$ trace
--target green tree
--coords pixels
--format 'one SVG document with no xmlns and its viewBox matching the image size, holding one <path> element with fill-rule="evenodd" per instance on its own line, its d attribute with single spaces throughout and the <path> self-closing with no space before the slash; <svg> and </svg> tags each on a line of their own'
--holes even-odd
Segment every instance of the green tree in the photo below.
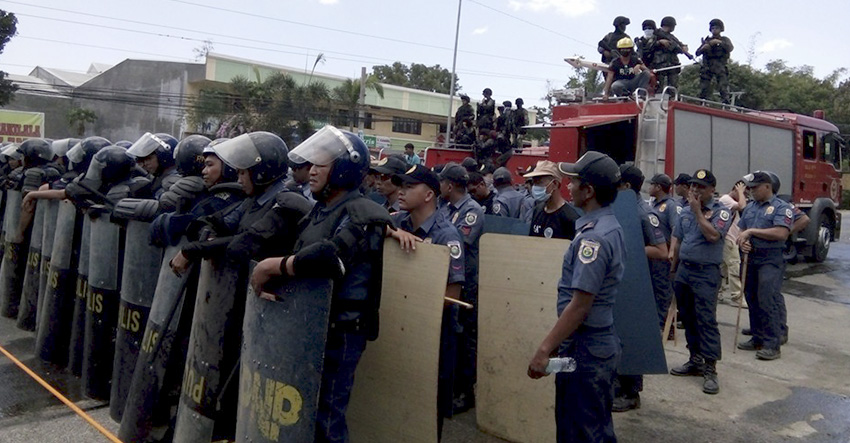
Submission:
<svg viewBox="0 0 850 443">
<path fill-rule="evenodd" d="M 84 136 L 87 124 L 96 122 L 98 118 L 94 111 L 78 107 L 70 109 L 67 114 L 68 123 L 71 129 L 75 132 L 76 136 L 81 138 Z"/>
<path fill-rule="evenodd" d="M 354 125 L 358 123 L 358 112 L 360 108 L 359 98 L 360 92 L 360 82 L 352 79 L 346 79 L 343 84 L 337 87 L 332 90 L 332 97 L 335 102 L 347 111 L 347 122 L 349 129 L 353 131 Z M 375 74 L 371 74 L 366 77 L 365 84 L 366 91 L 373 91 L 381 98 L 385 97 L 383 87 Z"/>
<path fill-rule="evenodd" d="M 0 9 L 0 53 L 1 55 L 6 45 L 17 33 L 17 19 L 14 14 Z M 4 106 L 11 102 L 18 87 L 12 83 L 12 81 L 6 78 L 7 73 L 0 70 L 0 106 Z"/>
<path fill-rule="evenodd" d="M 400 62 L 396 62 L 391 65 L 385 65 L 373 66 L 373 72 L 379 82 L 394 85 L 446 94 L 450 93 L 450 89 L 452 84 L 452 73 L 447 69 L 442 67 L 438 64 L 430 67 L 423 64 L 413 63 L 409 66 Z M 458 77 L 454 75 L 455 92 L 459 91 L 461 88 L 458 82 Z"/>
</svg>

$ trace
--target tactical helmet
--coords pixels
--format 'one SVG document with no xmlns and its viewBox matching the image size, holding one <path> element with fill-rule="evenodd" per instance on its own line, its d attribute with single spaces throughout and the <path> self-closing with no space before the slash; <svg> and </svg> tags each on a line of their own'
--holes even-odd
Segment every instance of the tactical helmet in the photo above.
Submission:
<svg viewBox="0 0 850 443">
<path fill-rule="evenodd" d="M 41 138 L 31 138 L 21 143 L 18 149 L 20 151 L 27 166 L 36 166 L 45 164 L 53 160 L 54 156 L 51 143 Z"/>
<path fill-rule="evenodd" d="M 328 182 L 329 186 L 350 190 L 358 188 L 367 174 L 370 163 L 370 157 L 368 149 L 363 141 L 353 133 L 340 130 L 332 126 L 327 125 L 303 142 L 289 154 L 289 158 L 296 163 L 309 162 L 313 164 L 322 166 L 332 164 L 332 169 Z"/>
<path fill-rule="evenodd" d="M 127 140 L 122 140 L 115 143 L 113 144 L 116 146 L 123 147 L 121 148 L 129 149 L 131 146 L 132 148 L 133 143 Z"/>
<path fill-rule="evenodd" d="M 512 106 L 512 102 L 510 100 L 506 100 L 502 103 L 505 108 L 511 108 Z"/>
<path fill-rule="evenodd" d="M 649 29 L 656 30 L 657 28 L 656 24 L 653 20 L 649 19 L 642 21 L 642 29 L 644 30 Z"/>
<path fill-rule="evenodd" d="M 470 101 L 470 97 L 466 94 L 460 94 L 459 97 L 462 100 Z"/>
<path fill-rule="evenodd" d="M 53 141 L 52 146 L 53 153 L 57 157 L 66 157 L 69 150 L 73 147 L 80 142 L 80 139 L 72 138 L 62 139 Z"/>
<path fill-rule="evenodd" d="M 237 170 L 249 170 L 253 184 L 260 186 L 270 184 L 287 173 L 288 169 L 286 161 L 288 149 L 284 141 L 276 135 L 269 132 L 258 131 L 241 135 L 233 139 L 227 140 L 212 146 L 214 153 L 227 165 Z"/>
<path fill-rule="evenodd" d="M 235 182 L 238 177 L 238 171 L 222 161 L 221 180 L 223 182 Z M 230 140 L 230 138 L 218 138 L 209 143 L 206 147 L 203 148 L 203 154 L 205 158 L 208 155 L 214 155 L 218 157 L 215 151 L 214 147 L 226 141 Z"/>
<path fill-rule="evenodd" d="M 102 137 L 94 136 L 83 139 L 68 151 L 67 155 L 69 162 L 69 169 L 79 173 L 82 173 L 88 170 L 92 157 L 99 151 L 105 147 L 111 145 L 110 141 Z"/>
<path fill-rule="evenodd" d="M 632 39 L 628 37 L 625 37 L 617 41 L 617 48 L 620 49 L 631 49 L 635 46 Z"/>
<path fill-rule="evenodd" d="M 626 17 L 622 16 L 618 16 L 613 20 L 613 25 L 614 27 L 618 27 L 622 24 L 623 25 L 629 25 L 630 23 L 630 19 Z"/>
<path fill-rule="evenodd" d="M 492 95 L 492 90 L 489 88 L 485 88 L 482 92 L 483 95 L 487 95 L 488 96 Z"/>
<path fill-rule="evenodd" d="M 184 176 L 200 176 L 204 165 L 203 156 L 204 148 L 211 143 L 210 139 L 201 135 L 190 135 L 179 142 L 174 150 L 174 158 L 176 162 L 178 173 Z"/>
<path fill-rule="evenodd" d="M 725 27 L 723 21 L 719 19 L 712 19 L 709 23 L 710 28 L 715 26 L 719 27 L 721 32 L 725 31 Z"/>
<path fill-rule="evenodd" d="M 661 21 L 661 25 L 662 27 L 666 26 L 671 27 L 671 28 L 676 26 L 677 24 L 675 18 L 671 16 L 665 16 Z"/>
<path fill-rule="evenodd" d="M 168 134 L 162 133 L 153 134 L 149 133 L 145 133 L 127 150 L 128 154 L 135 158 L 136 160 L 140 160 L 156 152 L 156 154 L 159 165 L 158 173 L 175 165 L 173 152 L 179 142 L 172 136 Z"/>
<path fill-rule="evenodd" d="M 108 146 L 98 151 L 93 157 L 86 173 L 86 179 L 100 182 L 101 186 L 105 185 L 109 186 L 127 180 L 130 176 L 132 171 L 135 167 L 135 160 L 129 155 L 126 149 L 116 146 Z"/>
</svg>

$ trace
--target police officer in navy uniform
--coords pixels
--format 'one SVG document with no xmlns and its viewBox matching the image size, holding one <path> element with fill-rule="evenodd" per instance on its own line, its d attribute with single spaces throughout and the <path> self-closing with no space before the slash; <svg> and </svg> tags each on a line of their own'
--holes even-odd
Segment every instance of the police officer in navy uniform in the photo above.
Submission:
<svg viewBox="0 0 850 443">
<path fill-rule="evenodd" d="M 376 184 L 377 190 L 385 199 L 383 206 L 388 210 L 390 214 L 400 211 L 399 198 L 400 189 L 392 180 L 396 174 L 402 174 L 408 169 L 405 161 L 399 157 L 393 156 L 389 156 L 378 161 L 377 165 L 370 168 L 370 172 L 377 172 Z"/>
<path fill-rule="evenodd" d="M 401 211 L 391 216 L 398 229 L 389 229 L 388 234 L 399 241 L 402 248 L 408 251 L 415 250 L 416 241 L 448 246 L 450 258 L 446 291 L 446 297 L 459 300 L 465 279 L 463 244 L 458 231 L 445 216 L 443 212 L 438 210 L 436 204 L 440 191 L 439 177 L 434 172 L 420 165 L 415 165 L 402 174 L 395 175 L 393 180 L 401 189 L 399 197 Z M 452 417 L 453 405 L 454 372 L 457 355 L 457 339 L 458 305 L 447 303 L 444 308 L 441 330 L 438 390 L 438 430 L 442 430 L 443 417 Z"/>
<path fill-rule="evenodd" d="M 723 261 L 724 237 L 731 224 L 731 213 L 713 196 L 717 180 L 710 170 L 702 169 L 696 171 L 691 181 L 691 187 L 688 199 L 688 206 L 683 209 L 674 228 L 670 254 L 672 268 L 676 273 L 674 288 L 684 327 L 690 355 L 689 361 L 682 366 L 671 369 L 671 374 L 678 376 L 703 376 L 703 393 L 716 394 L 720 391 L 715 364 L 721 357 L 720 335 L 716 318 L 717 294 L 721 281 L 720 265 Z"/>
<path fill-rule="evenodd" d="M 576 372 L 556 374 L 556 411 L 557 441 L 561 443 L 581 441 L 616 442 L 611 414 L 614 375 L 620 358 L 621 346 L 614 327 L 613 307 L 617 290 L 624 273 L 625 246 L 622 229 L 610 206 L 616 198 L 620 174 L 618 166 L 609 156 L 591 150 L 581 157 L 576 164 L 559 163 L 559 170 L 572 179 L 568 187 L 576 206 L 584 210 L 584 215 L 576 222 L 577 232 L 564 257 L 562 276 L 558 286 L 558 320 L 535 352 L 529 363 L 528 374 L 531 378 L 545 377 L 548 360 L 553 354 L 572 357 L 578 362 Z"/>
<path fill-rule="evenodd" d="M 460 300 L 473 304 L 474 308 L 459 313 L 459 323 L 462 331 L 459 341 L 455 388 L 455 411 L 459 412 L 471 408 L 474 403 L 474 392 L 477 340 L 477 313 L 479 240 L 483 232 L 483 210 L 468 193 L 467 188 L 469 179 L 467 171 L 461 165 L 451 164 L 445 167 L 439 176 L 442 196 L 448 203 L 440 209 L 444 215 L 460 232 L 465 252 L 465 281 Z"/>
<path fill-rule="evenodd" d="M 330 278 L 334 281 L 316 423 L 316 442 L 344 442 L 349 440 L 345 414 L 354 380 L 355 370 L 368 341 L 377 338 L 382 266 L 382 248 L 386 227 L 392 223 L 386 210 L 360 193 L 359 188 L 369 168 L 370 159 L 367 147 L 357 135 L 327 125 L 288 154 L 291 160 L 299 163 L 306 161 L 311 163 L 310 188 L 317 203 L 306 217 L 299 223 L 298 236 L 292 255 L 263 260 L 255 268 L 251 281 L 257 293 L 264 297 L 275 298 L 260 291 L 269 278 L 280 275 L 309 278 Z"/>
<path fill-rule="evenodd" d="M 496 215 L 507 217 L 516 218 L 527 221 L 530 220 L 530 216 L 533 211 L 533 200 L 527 198 L 513 187 L 512 176 L 508 169 L 504 167 L 500 167 L 493 172 L 493 182 L 498 194 L 493 205 L 493 210 Z"/>
<path fill-rule="evenodd" d="M 670 177 L 663 173 L 654 175 L 650 181 L 650 185 L 649 194 L 652 199 L 652 207 L 659 219 L 662 229 L 669 245 L 669 241 L 678 213 L 678 203 L 670 194 L 673 183 Z"/>
<path fill-rule="evenodd" d="M 482 208 L 484 214 L 495 215 L 493 211 L 493 205 L 495 202 L 496 193 L 490 190 L 483 175 L 478 172 L 469 172 L 469 177 L 468 192 L 473 198 Z"/>
<path fill-rule="evenodd" d="M 680 214 L 683 208 L 688 207 L 688 195 L 690 191 L 690 182 L 692 177 L 685 173 L 680 173 L 673 182 L 675 195 L 672 199 L 677 203 L 677 215 Z"/>
<path fill-rule="evenodd" d="M 672 292 L 667 291 L 669 284 L 669 273 L 667 241 L 664 235 L 658 216 L 640 194 L 644 179 L 643 173 L 634 164 L 625 164 L 620 166 L 621 180 L 619 187 L 620 191 L 630 190 L 637 193 L 637 201 L 638 213 L 641 223 L 646 254 L 659 318 L 661 323 L 672 300 Z M 640 407 L 640 393 L 643 388 L 643 375 L 618 375 L 615 384 L 615 397 L 613 403 L 613 412 L 623 412 Z"/>
<path fill-rule="evenodd" d="M 774 195 L 771 177 L 766 172 L 758 171 L 747 177 L 747 186 L 753 198 L 741 215 L 739 226 L 742 230 L 738 238 L 738 244 L 742 252 L 748 255 L 748 267 L 744 292 L 748 304 L 752 336 L 750 340 L 738 344 L 738 349 L 756 351 L 756 358 L 763 360 L 775 360 L 781 357 L 780 347 L 784 339 L 782 333 L 781 292 L 784 264 L 783 249 L 793 223 L 793 210 L 789 204 Z"/>
</svg>

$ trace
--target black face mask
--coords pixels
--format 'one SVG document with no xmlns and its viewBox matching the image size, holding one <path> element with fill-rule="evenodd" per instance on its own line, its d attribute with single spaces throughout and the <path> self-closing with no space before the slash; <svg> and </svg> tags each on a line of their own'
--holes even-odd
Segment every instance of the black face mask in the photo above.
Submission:
<svg viewBox="0 0 850 443">
<path fill-rule="evenodd" d="M 630 57 L 632 53 L 631 50 L 620 50 L 620 52 L 621 56 L 626 57 Z"/>
</svg>

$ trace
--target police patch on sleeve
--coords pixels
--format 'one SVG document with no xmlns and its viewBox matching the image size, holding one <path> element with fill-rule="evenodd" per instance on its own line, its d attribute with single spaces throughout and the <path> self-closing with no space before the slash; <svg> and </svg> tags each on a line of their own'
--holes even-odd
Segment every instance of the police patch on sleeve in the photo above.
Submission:
<svg viewBox="0 0 850 443">
<path fill-rule="evenodd" d="M 785 213 L 786 217 L 791 218 L 793 217 L 793 213 L 791 209 L 786 209 Z"/>
<path fill-rule="evenodd" d="M 477 219 L 477 214 L 473 213 L 468 213 L 465 217 L 465 222 L 469 225 L 473 225 L 477 222 L 478 218 Z"/>
<path fill-rule="evenodd" d="M 461 247 L 460 242 L 456 241 L 449 241 L 447 244 L 448 248 L 449 246 L 449 250 L 450 256 L 454 259 L 458 259 L 461 257 L 462 251 Z"/>
<path fill-rule="evenodd" d="M 582 239 L 579 248 L 578 254 L 579 258 L 582 263 L 587 264 L 594 262 L 598 256 L 598 252 L 600 245 L 598 242 L 590 240 Z"/>
<path fill-rule="evenodd" d="M 492 206 L 492 210 L 494 214 L 498 214 L 500 212 L 501 208 L 501 204 L 499 203 L 494 203 Z"/>
<path fill-rule="evenodd" d="M 722 210 L 721 210 L 719 214 L 721 220 L 726 221 L 728 221 L 730 217 L 730 213 L 728 211 Z"/>
<path fill-rule="evenodd" d="M 772 206 L 769 206 L 766 210 L 766 214 L 769 215 L 773 214 L 775 210 L 776 209 Z"/>
<path fill-rule="evenodd" d="M 649 214 L 648 216 L 650 223 L 653 227 L 659 227 L 660 223 L 658 218 L 657 216 L 653 214 Z"/>
<path fill-rule="evenodd" d="M 666 203 L 662 203 L 659 208 L 660 213 L 661 212 L 665 212 L 666 208 L 667 208 L 667 204 Z"/>
<path fill-rule="evenodd" d="M 683 209 L 681 206 L 677 206 L 676 210 L 677 214 L 681 214 L 681 213 Z"/>
</svg>

